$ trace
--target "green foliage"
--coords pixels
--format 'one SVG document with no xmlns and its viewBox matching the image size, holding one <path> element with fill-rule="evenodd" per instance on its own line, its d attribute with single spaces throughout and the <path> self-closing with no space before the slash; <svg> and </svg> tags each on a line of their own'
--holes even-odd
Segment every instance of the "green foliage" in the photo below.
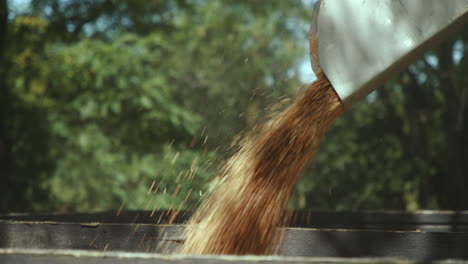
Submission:
<svg viewBox="0 0 468 264">
<path fill-rule="evenodd" d="M 10 13 L 6 0 L 0 0 L 0 17 L 9 23 L 0 24 L 0 63 L 7 66 L 0 69 L 0 211 L 80 211 L 118 209 L 122 203 L 129 209 L 187 208 L 196 205 L 200 196 L 209 191 L 209 183 L 216 175 L 215 165 L 226 156 L 226 149 L 236 134 L 254 125 L 264 113 L 264 109 L 280 96 L 294 96 L 300 86 L 298 66 L 307 54 L 307 34 L 311 8 L 307 1 L 187 1 L 183 0 L 133 1 L 34 0 L 24 12 Z M 384 87 L 343 115 L 327 135 L 312 165 L 299 182 L 290 206 L 341 209 L 418 209 L 423 208 L 466 209 L 468 198 L 466 174 L 468 170 L 466 132 L 468 121 L 467 63 L 468 39 L 466 32 L 461 32 L 456 38 L 448 40 L 397 76 Z"/>
<path fill-rule="evenodd" d="M 326 136 L 314 161 L 313 166 L 298 185 L 302 194 L 303 203 L 316 208 L 335 208 L 341 210 L 357 210 L 361 209 L 376 210 L 383 208 L 402 209 L 417 209 L 414 198 L 418 191 L 417 178 L 419 173 L 428 173 L 419 169 L 417 158 L 404 159 L 404 147 L 399 137 L 386 130 L 386 111 L 379 99 L 373 102 L 364 102 L 360 103 L 338 120 Z M 391 88 L 388 92 L 395 92 Z"/>
<path fill-rule="evenodd" d="M 466 56 L 468 47 L 463 31 L 456 37 L 448 40 L 411 66 L 365 100 L 352 108 L 340 118 L 325 139 L 311 169 L 298 185 L 295 198 L 290 202 L 294 206 L 362 210 L 375 210 L 386 208 L 405 210 L 430 209 L 466 209 L 468 205 L 466 173 L 468 169 L 467 165 L 468 143 L 465 138 L 468 121 L 468 110 L 465 106 L 468 101 Z M 428 60 L 436 60 L 433 66 Z"/>
<path fill-rule="evenodd" d="M 55 138 L 54 154 L 57 158 L 57 166 L 50 183 L 51 193 L 60 204 L 60 209 L 71 210 L 104 209 L 119 206 L 122 201 L 130 208 L 144 208 L 148 200 L 146 192 L 152 181 L 162 182 L 161 190 L 168 189 L 163 193 L 157 193 L 155 200 L 160 208 L 166 208 L 177 201 L 169 195 L 178 185 L 176 178 L 178 173 L 194 166 L 193 176 L 205 184 L 209 175 L 207 172 L 199 170 L 196 164 L 190 164 L 194 159 L 204 160 L 199 150 L 190 149 L 185 147 L 200 129 L 201 117 L 188 110 L 178 103 L 173 92 L 175 88 L 171 83 L 163 52 L 157 52 L 157 49 L 164 49 L 166 45 L 160 36 L 156 34 L 143 38 L 139 38 L 133 35 L 125 35 L 115 41 L 108 43 L 96 40 L 84 40 L 74 45 L 60 46 L 51 46 L 48 50 L 49 60 L 56 62 L 51 67 L 49 86 L 52 102 L 49 114 L 51 127 L 50 131 Z M 194 202 L 202 186 L 196 186 L 194 192 L 187 199 L 189 204 Z M 168 162 L 167 158 L 174 155 L 175 150 L 180 154 L 179 162 Z M 187 194 L 187 185 L 178 195 Z M 167 144 L 171 140 L 175 142 L 170 148 Z M 186 197 L 177 196 L 181 202 Z"/>
<path fill-rule="evenodd" d="M 236 1 L 208 1 L 203 4 L 195 5 L 191 14 L 178 16 L 174 22 L 175 30 L 170 39 L 166 38 L 167 44 L 173 49 L 165 53 L 172 72 L 173 81 L 182 88 L 177 90 L 180 98 L 189 98 L 190 108 L 206 118 L 204 124 L 210 139 L 209 144 L 213 147 L 229 145 L 234 136 L 242 130 L 253 125 L 267 106 L 279 96 L 294 93 L 299 85 L 298 73 L 295 67 L 302 55 L 306 54 L 304 34 L 299 37 L 300 27 L 293 28 L 294 22 L 299 23 L 303 10 L 297 1 L 290 1 L 291 7 L 283 9 L 279 1 L 259 7 L 258 4 L 247 2 L 240 3 Z M 288 23 L 288 18 L 292 20 Z"/>
<path fill-rule="evenodd" d="M 226 147 L 234 136 L 247 125 L 254 125 L 255 117 L 278 95 L 295 91 L 297 87 L 297 72 L 293 67 L 306 51 L 297 29 L 291 27 L 297 17 L 305 14 L 299 1 L 294 1 L 294 8 L 284 9 L 279 2 L 259 8 L 258 4 L 231 2 L 212 2 L 158 1 L 149 5 L 141 1 L 38 1 L 32 3 L 32 15 L 15 17 L 10 28 L 11 49 L 9 83 L 15 99 L 14 103 L 32 110 L 21 109 L 13 119 L 20 124 L 24 138 L 12 137 L 13 149 L 25 148 L 20 154 L 29 159 L 25 166 L 42 161 L 26 172 L 18 173 L 19 193 L 28 190 L 40 191 L 44 199 L 25 198 L 25 204 L 13 208 L 6 203 L 1 210 L 43 210 L 76 211 L 118 209 L 123 202 L 126 208 L 141 209 L 191 207 L 199 201 L 200 196 L 209 191 L 209 182 L 215 175 L 215 168 L 211 165 L 224 156 L 213 150 L 220 145 Z M 158 186 L 158 192 L 148 194 L 148 188 Z M 15 152 L 14 159 L 19 160 L 19 152 Z M 40 145 L 41 155 L 35 146 Z M 25 179 L 32 178 L 36 180 L 29 182 Z M 291 17 L 288 21 L 280 17 Z"/>
<path fill-rule="evenodd" d="M 98 133 L 91 131 L 94 141 L 101 143 L 97 146 L 91 148 L 88 156 L 78 152 L 69 153 L 61 159 L 53 176 L 48 183 L 53 197 L 57 200 L 56 206 L 60 210 L 102 210 L 112 208 L 119 208 L 120 204 L 124 204 L 126 209 L 185 209 L 199 202 L 200 193 L 208 191 L 206 183 L 210 176 L 210 171 L 206 167 L 205 162 L 210 160 L 209 157 L 205 157 L 195 150 L 183 148 L 176 148 L 168 144 L 164 145 L 163 150 L 157 154 L 145 154 L 133 153 L 120 149 L 106 141 L 105 137 L 99 138 Z"/>
<path fill-rule="evenodd" d="M 39 208 L 48 208 L 48 192 L 41 186 L 49 175 L 54 166 L 54 161 L 48 150 L 50 138 L 48 131 L 47 114 L 43 106 L 46 105 L 44 81 L 49 70 L 43 63 L 42 43 L 40 36 L 47 24 L 46 21 L 34 17 L 20 16 L 8 25 L 8 29 L 1 38 L 6 40 L 4 48 L 0 53 L 6 55 L 0 58 L 0 64 L 9 66 L 1 68 L 0 73 L 0 175 L 2 182 L 0 189 L 1 196 L 0 203 L 0 210 L 8 209 L 12 211 L 35 210 Z"/>
</svg>

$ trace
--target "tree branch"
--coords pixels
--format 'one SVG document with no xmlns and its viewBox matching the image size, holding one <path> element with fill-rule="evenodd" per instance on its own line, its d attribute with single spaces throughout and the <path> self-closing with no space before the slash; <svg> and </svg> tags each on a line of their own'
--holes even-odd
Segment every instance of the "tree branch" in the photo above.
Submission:
<svg viewBox="0 0 468 264">
<path fill-rule="evenodd" d="M 1 62 L 5 53 L 5 47 L 7 34 L 8 24 L 8 4 L 7 0 L 0 0 L 0 60 Z"/>
<path fill-rule="evenodd" d="M 8 185 L 8 180 L 11 161 L 10 163 L 11 148 L 9 140 L 7 134 L 7 129 L 6 120 L 8 116 L 9 96 L 9 92 L 6 79 L 8 67 L 0 67 L 0 175 L 2 175 L 2 179 L 3 185 Z M 6 48 L 8 28 L 8 4 L 7 0 L 0 0 L 0 65 L 4 66 L 6 63 Z"/>
</svg>

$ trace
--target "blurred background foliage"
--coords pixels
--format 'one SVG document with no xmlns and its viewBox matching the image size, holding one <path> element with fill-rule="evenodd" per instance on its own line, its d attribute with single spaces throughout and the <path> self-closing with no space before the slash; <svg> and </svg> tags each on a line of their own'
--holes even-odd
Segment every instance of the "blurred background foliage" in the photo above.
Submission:
<svg viewBox="0 0 468 264">
<path fill-rule="evenodd" d="M 266 108 L 283 96 L 292 97 L 313 80 L 307 64 L 308 30 L 313 0 L 265 1 L 118 0 L 0 0 L 0 212 L 83 211 L 118 209 L 123 205 L 127 209 L 147 209 L 189 208 L 196 205 L 216 180 L 216 168 L 227 156 L 229 145 L 236 135 L 254 125 L 265 112 Z M 396 76 L 338 120 L 326 137 L 313 163 L 302 177 L 290 202 L 290 207 L 348 210 L 367 210 L 468 209 L 468 140 L 466 136 L 468 121 L 468 31 L 464 28 Z"/>
</svg>

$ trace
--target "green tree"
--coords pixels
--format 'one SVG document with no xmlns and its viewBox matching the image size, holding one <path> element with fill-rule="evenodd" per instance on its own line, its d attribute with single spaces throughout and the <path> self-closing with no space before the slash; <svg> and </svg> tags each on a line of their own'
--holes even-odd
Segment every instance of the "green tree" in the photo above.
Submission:
<svg viewBox="0 0 468 264">
<path fill-rule="evenodd" d="M 101 0 L 73 0 L 69 1 L 57 0 L 32 0 L 30 9 L 34 15 L 39 16 L 47 20 L 49 24 L 47 35 L 51 39 L 58 41 L 77 41 L 79 37 L 84 35 L 110 39 L 117 37 L 122 33 L 131 32 L 141 35 L 148 34 L 154 32 L 171 32 L 173 29 L 173 20 L 182 13 L 190 12 L 190 7 L 195 4 L 185 0 L 158 0 L 154 1 L 130 0 L 111 1 Z"/>
<path fill-rule="evenodd" d="M 307 34 L 311 7 L 304 1 L 186 1 L 182 0 L 132 1 L 33 0 L 31 6 L 18 13 L 9 12 L 12 1 L 0 0 L 0 63 L 7 66 L 0 69 L 0 211 L 87 210 L 117 209 L 123 201 L 127 208 L 175 208 L 195 205 L 202 194 L 210 190 L 207 184 L 216 175 L 213 165 L 226 157 L 226 150 L 236 134 L 258 122 L 267 107 L 281 96 L 294 96 L 300 86 L 298 65 L 307 53 Z M 290 205 L 296 207 L 351 209 L 467 209 L 467 142 L 466 133 L 468 96 L 466 74 L 468 40 L 466 32 L 460 31 L 459 35 L 437 47 L 346 113 L 337 122 L 325 139 L 311 167 L 301 179 Z M 148 194 L 151 185 L 154 193 Z"/>
<path fill-rule="evenodd" d="M 467 103 L 468 99 L 467 66 L 468 42 L 466 30 L 461 30 L 457 36 L 442 43 L 392 79 L 362 102 L 350 109 L 335 125 L 326 138 L 309 173 L 298 186 L 297 195 L 292 203 L 299 206 L 351 209 L 464 209 L 468 209 L 467 178 L 468 143 L 466 139 L 468 119 Z"/>
<path fill-rule="evenodd" d="M 166 163 L 158 162 L 168 155 L 180 155 L 181 161 L 177 165 L 190 167 L 189 159 L 194 160 L 198 158 L 197 152 L 186 148 L 199 128 L 200 117 L 188 111 L 175 100 L 168 76 L 161 64 L 164 54 L 157 55 L 154 50 L 165 43 L 159 35 L 155 34 L 145 38 L 140 38 L 133 35 L 125 35 L 111 43 L 95 40 L 84 40 L 74 45 L 60 46 L 53 45 L 48 52 L 49 60 L 55 62 L 51 65 L 48 86 L 51 103 L 48 114 L 51 127 L 50 132 L 54 137 L 53 153 L 57 163 L 51 182 L 52 194 L 62 202 L 62 209 L 104 209 L 112 206 L 117 207 L 123 200 L 131 208 L 142 208 L 147 201 L 145 194 L 152 181 L 162 182 L 166 178 L 167 192 L 172 192 L 176 186 L 176 176 L 183 168 L 169 162 L 176 157 L 166 157 Z M 173 171 L 164 167 L 173 167 Z M 168 146 L 171 140 L 175 143 Z M 207 180 L 200 178 L 201 183 Z M 156 196 L 164 195 L 159 192 Z M 158 173 L 163 170 L 165 174 Z"/>
<path fill-rule="evenodd" d="M 9 91 L 7 87 L 6 79 L 7 73 L 5 68 L 1 66 L 0 71 L 0 94 L 3 96 L 0 96 L 0 168 L 1 172 L 0 176 L 3 181 L 5 181 L 8 179 L 4 175 L 9 175 L 11 158 L 10 154 L 11 150 L 10 141 L 7 134 L 7 127 L 6 120 L 8 111 Z M 7 65 L 6 54 L 7 35 L 8 27 L 8 19 L 9 11 L 8 4 L 7 0 L 1 0 L 0 3 L 0 65 Z M 0 191 L 5 192 L 4 187 Z"/>
<path fill-rule="evenodd" d="M 38 204 L 48 202 L 48 193 L 40 186 L 55 162 L 49 156 L 48 148 L 49 136 L 47 132 L 47 124 L 43 109 L 44 86 L 42 84 L 47 73 L 47 67 L 42 67 L 41 62 L 42 57 L 43 43 L 40 37 L 46 25 L 45 21 L 34 17 L 22 16 L 15 20 L 5 24 L 2 37 L 4 41 L 2 52 L 2 65 L 9 65 L 0 70 L 1 93 L 0 100 L 0 174 L 2 181 L 0 189 L 3 195 L 0 204 L 0 208 L 10 208 L 10 210 L 34 210 L 34 204 L 30 201 L 34 201 Z M 7 11 L 9 6 L 4 5 Z"/>
<path fill-rule="evenodd" d="M 11 202 L 17 196 L 23 196 L 25 203 L 13 207 L 6 201 L 1 210 L 92 210 L 118 208 L 123 201 L 128 208 L 164 208 L 195 205 L 202 194 L 209 190 L 208 182 L 214 175 L 210 163 L 218 158 L 213 150 L 218 145 L 228 146 L 234 135 L 247 125 L 253 125 L 256 116 L 278 95 L 295 91 L 298 85 L 297 72 L 294 68 L 306 48 L 300 33 L 294 26 L 298 17 L 305 16 L 301 1 L 293 1 L 288 9 L 280 1 L 261 6 L 251 3 L 240 3 L 236 1 L 206 2 L 162 1 L 148 5 L 142 1 L 33 1 L 32 12 L 9 19 L 9 26 L 27 24 L 28 30 L 14 30 L 10 32 L 8 88 L 16 100 L 6 102 L 11 107 L 16 104 L 17 115 L 8 117 L 17 125 L 17 130 L 12 130 L 13 124 L 7 122 L 13 149 L 21 146 L 22 152 L 12 152 L 13 167 L 23 164 L 29 171 L 17 171 L 14 182 L 18 187 L 18 193 L 4 192 Z M 23 194 L 33 190 L 43 195 L 41 200 Z M 159 192 L 151 195 L 146 194 L 153 181 Z"/>
</svg>

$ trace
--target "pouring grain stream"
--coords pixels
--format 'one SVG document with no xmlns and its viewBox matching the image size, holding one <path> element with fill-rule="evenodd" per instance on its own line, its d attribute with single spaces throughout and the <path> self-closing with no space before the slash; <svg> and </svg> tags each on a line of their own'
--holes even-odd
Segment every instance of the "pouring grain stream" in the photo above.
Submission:
<svg viewBox="0 0 468 264">
<path fill-rule="evenodd" d="M 266 254 L 272 247 L 271 243 L 276 228 L 281 221 L 282 210 L 300 173 L 308 163 L 318 146 L 321 137 L 336 118 L 346 109 L 380 86 L 394 74 L 413 61 L 417 56 L 430 48 L 456 28 L 468 22 L 468 12 L 466 0 L 441 1 L 435 0 L 402 0 L 398 1 L 386 0 L 365 1 L 345 0 L 318 0 L 314 7 L 310 44 L 312 67 L 319 77 L 293 105 L 256 130 L 241 143 L 240 150 L 227 163 L 223 171 L 224 180 L 220 185 L 202 205 L 190 221 L 187 231 L 187 241 L 179 252 L 190 254 Z M 351 14 L 358 19 L 349 24 L 349 17 L 342 14 Z M 326 73 L 335 86 L 334 89 L 321 71 Z M 370 40 L 373 45 L 363 45 Z"/>
<path fill-rule="evenodd" d="M 249 254 L 260 255 L 269 253 L 274 249 L 274 245 L 276 229 L 281 222 L 283 210 L 289 198 L 294 185 L 303 169 L 307 166 L 318 147 L 321 138 L 333 122 L 343 111 L 343 106 L 327 78 L 322 74 L 318 74 L 318 79 L 305 92 L 302 96 L 298 97 L 290 107 L 276 115 L 263 125 L 254 129 L 240 144 L 239 150 L 226 163 L 221 172 L 223 180 L 213 192 L 202 204 L 195 214 L 189 221 L 186 233 L 186 240 L 183 246 L 179 249 L 179 253 L 186 254 L 233 254 L 240 255 Z"/>
</svg>

